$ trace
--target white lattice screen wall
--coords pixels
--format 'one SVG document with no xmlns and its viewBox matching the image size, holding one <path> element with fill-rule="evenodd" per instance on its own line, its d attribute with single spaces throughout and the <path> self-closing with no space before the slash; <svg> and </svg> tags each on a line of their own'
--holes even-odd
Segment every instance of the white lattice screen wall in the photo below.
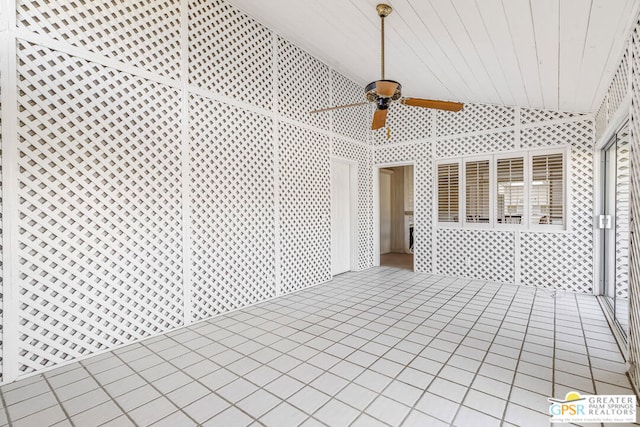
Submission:
<svg viewBox="0 0 640 427">
<path fill-rule="evenodd" d="M 635 28 L 627 43 L 627 48 L 620 62 L 616 73 L 603 99 L 596 116 L 596 133 L 598 141 L 610 128 L 621 125 L 613 120 L 619 113 L 627 114 L 625 101 L 630 101 L 630 142 L 629 151 L 618 153 L 624 162 L 626 156 L 629 156 L 630 191 L 629 202 L 630 212 L 628 248 L 628 260 L 624 258 L 617 260 L 616 271 L 619 281 L 624 281 L 624 275 L 628 273 L 629 322 L 628 331 L 628 346 L 627 359 L 629 363 L 629 374 L 636 391 L 640 391 L 640 243 L 638 239 L 640 235 L 640 166 L 640 108 L 640 23 L 637 23 Z M 623 248 L 626 243 L 624 236 L 615 236 Z M 618 296 L 625 298 L 625 292 L 617 291 Z M 621 106 L 625 106 L 625 110 L 620 110 Z M 628 265 L 628 272 L 623 269 Z M 625 171 L 616 171 L 621 174 Z"/>
<path fill-rule="evenodd" d="M 632 34 L 628 56 L 631 58 L 632 67 L 630 87 L 631 99 L 630 126 L 631 136 L 630 145 L 630 228 L 629 251 L 629 338 L 628 359 L 631 363 L 628 371 L 637 392 L 640 391 L 640 242 L 638 238 L 640 234 L 640 24 L 638 24 Z"/>
<path fill-rule="evenodd" d="M 383 164 L 391 162 L 415 161 L 417 170 L 415 197 L 416 233 L 415 263 L 417 270 L 449 275 L 469 277 L 505 282 L 516 282 L 531 286 L 560 288 L 580 292 L 592 292 L 593 274 L 593 235 L 592 222 L 593 200 L 593 120 L 589 115 L 489 105 L 475 105 L 471 104 L 459 113 L 431 112 L 432 117 L 417 121 L 409 115 L 404 123 L 400 117 L 396 126 L 410 128 L 415 138 L 399 143 L 376 136 L 375 164 Z M 571 146 L 571 198 L 569 206 L 573 223 L 568 232 L 557 233 L 509 232 L 504 231 L 433 229 L 432 207 L 433 191 L 432 163 L 435 159 L 504 152 L 554 146 Z M 422 129 L 415 129 L 417 123 L 424 124 Z"/>
<path fill-rule="evenodd" d="M 2 127 L 2 148 L 18 155 L 2 157 L 2 166 L 18 171 L 13 181 L 3 182 L 2 200 L 15 200 L 15 206 L 4 204 L 3 242 L 17 241 L 6 251 L 0 276 L 13 295 L 4 314 L 3 381 L 8 381 L 192 322 L 330 279 L 330 230 L 329 163 L 331 155 L 358 161 L 358 268 L 372 266 L 372 154 L 368 124 L 371 111 L 366 107 L 342 112 L 309 116 L 309 110 L 359 98 L 363 89 L 222 0 L 98 1 L 17 0 L 16 31 L 10 30 L 8 50 L 17 60 L 2 63 L 1 76 L 11 76 L 14 66 L 17 79 L 4 84 L 1 93 L 4 106 L 17 101 L 18 108 L 3 116 L 11 125 Z"/>
</svg>

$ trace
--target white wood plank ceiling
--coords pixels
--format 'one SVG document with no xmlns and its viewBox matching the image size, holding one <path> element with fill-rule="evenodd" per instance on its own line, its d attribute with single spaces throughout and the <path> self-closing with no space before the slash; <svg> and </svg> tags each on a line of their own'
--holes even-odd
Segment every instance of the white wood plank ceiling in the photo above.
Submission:
<svg viewBox="0 0 640 427">
<path fill-rule="evenodd" d="M 388 0 L 394 11 L 386 20 L 386 77 L 401 82 L 404 95 L 424 98 L 511 105 L 567 111 L 592 112 L 597 109 L 615 71 L 626 44 L 626 40 L 640 9 L 640 0 Z M 228 0 L 233 4 L 284 37 L 298 45 L 363 86 L 380 77 L 380 53 L 379 20 L 375 8 L 378 0 Z"/>
</svg>

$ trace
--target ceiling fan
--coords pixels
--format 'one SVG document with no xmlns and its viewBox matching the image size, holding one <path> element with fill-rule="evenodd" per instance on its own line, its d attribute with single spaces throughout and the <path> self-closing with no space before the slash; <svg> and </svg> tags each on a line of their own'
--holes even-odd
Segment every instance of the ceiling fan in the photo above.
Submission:
<svg viewBox="0 0 640 427">
<path fill-rule="evenodd" d="M 371 129 L 376 130 L 385 126 L 388 109 L 392 103 L 398 101 L 404 105 L 452 111 L 460 111 L 463 107 L 463 103 L 418 98 L 402 97 L 401 89 L 402 87 L 399 82 L 385 79 L 385 67 L 384 20 L 392 11 L 392 7 L 386 4 L 378 4 L 376 8 L 378 14 L 381 19 L 381 79 L 368 84 L 365 88 L 365 97 L 368 102 L 355 103 L 315 110 L 310 112 L 310 114 L 363 105 L 370 103 L 375 103 L 376 109 L 373 118 Z"/>
</svg>

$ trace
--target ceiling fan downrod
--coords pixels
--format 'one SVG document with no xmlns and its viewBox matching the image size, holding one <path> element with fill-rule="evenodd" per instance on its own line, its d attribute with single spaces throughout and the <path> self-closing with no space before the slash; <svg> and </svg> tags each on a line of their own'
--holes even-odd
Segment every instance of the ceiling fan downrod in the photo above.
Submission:
<svg viewBox="0 0 640 427">
<path fill-rule="evenodd" d="M 390 5 L 384 4 L 378 4 L 376 8 L 379 15 L 381 19 L 381 80 L 385 80 L 385 34 L 384 19 L 393 11 Z"/>
</svg>

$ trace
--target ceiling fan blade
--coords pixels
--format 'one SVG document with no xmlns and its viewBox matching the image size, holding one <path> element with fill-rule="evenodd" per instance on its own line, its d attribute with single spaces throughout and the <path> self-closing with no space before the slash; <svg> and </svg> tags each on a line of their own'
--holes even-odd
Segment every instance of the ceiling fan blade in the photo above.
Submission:
<svg viewBox="0 0 640 427">
<path fill-rule="evenodd" d="M 358 103 L 348 104 L 337 106 L 321 109 L 310 111 L 309 114 L 312 114 L 322 112 L 330 111 L 339 109 L 352 107 L 364 105 L 368 105 L 370 103 L 366 102 L 362 102 Z"/>
<path fill-rule="evenodd" d="M 459 111 L 463 109 L 464 104 L 456 102 L 433 100 L 424 99 L 418 98 L 404 98 L 399 101 L 405 105 L 436 109 L 451 111 L 455 112 Z"/>
<path fill-rule="evenodd" d="M 392 97 L 394 94 L 398 86 L 397 82 L 386 80 L 380 80 L 376 82 L 376 92 L 379 96 L 386 97 Z"/>
<path fill-rule="evenodd" d="M 386 120 L 388 110 L 387 109 L 381 110 L 382 109 L 377 109 L 374 114 L 371 129 L 374 130 L 380 129 L 380 128 L 384 127 Z"/>
</svg>

